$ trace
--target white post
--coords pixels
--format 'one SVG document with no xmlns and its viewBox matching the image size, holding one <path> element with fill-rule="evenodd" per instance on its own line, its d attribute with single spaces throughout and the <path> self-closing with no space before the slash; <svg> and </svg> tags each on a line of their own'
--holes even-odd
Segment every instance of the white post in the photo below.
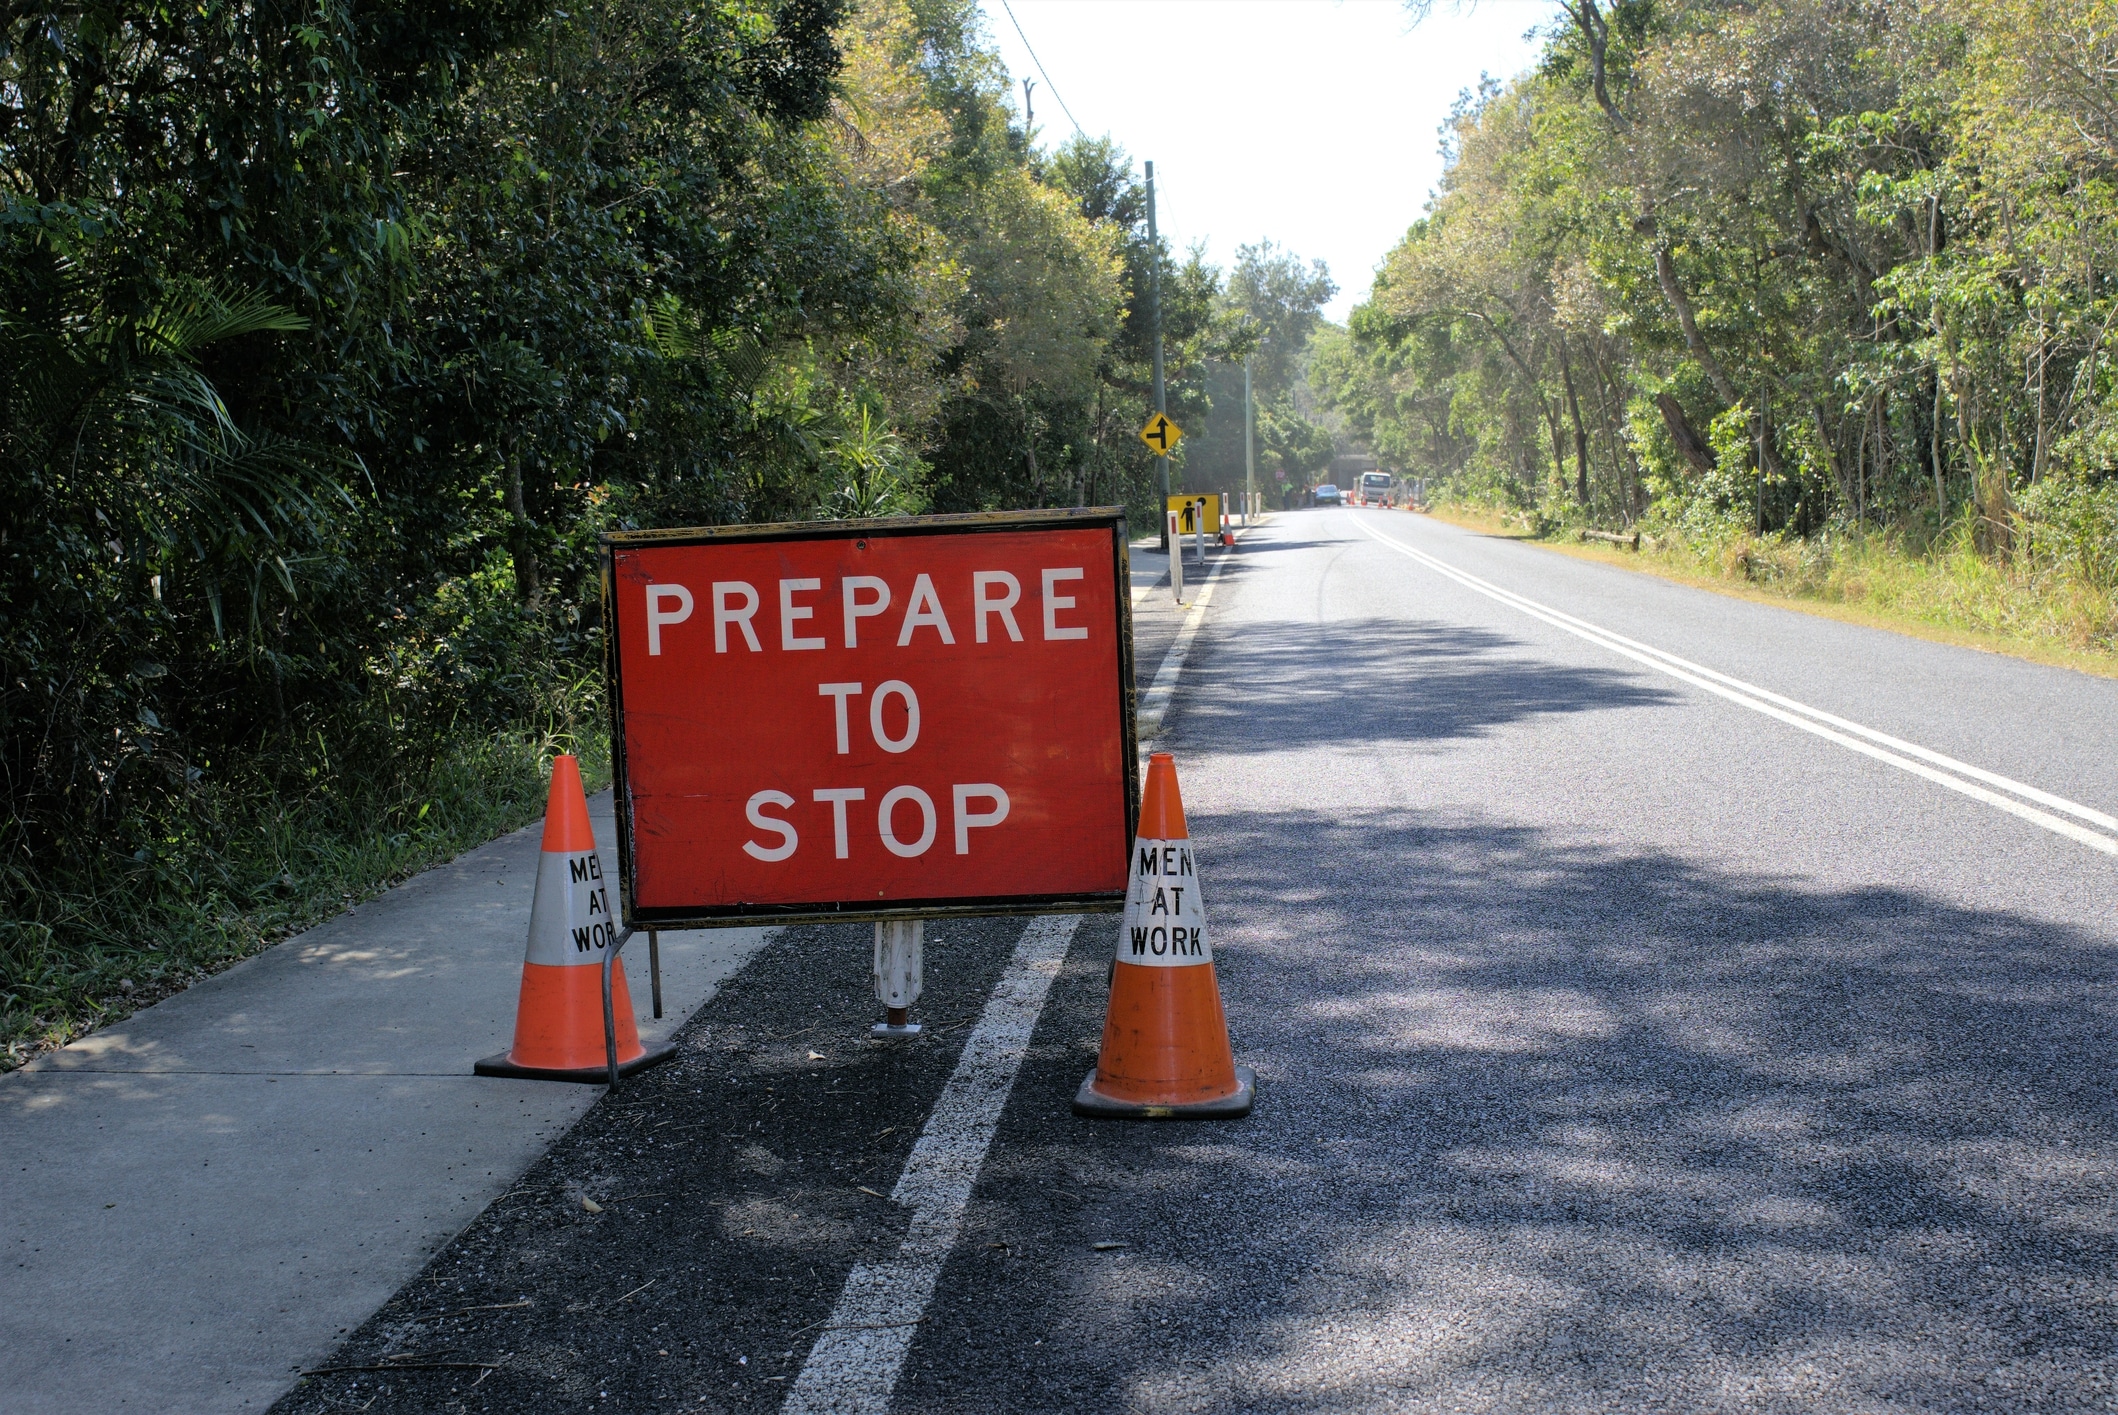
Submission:
<svg viewBox="0 0 2118 1415">
<path fill-rule="evenodd" d="M 909 1021 L 909 1008 L 923 992 L 923 920 L 877 922 L 874 927 L 873 975 L 876 997 L 886 1008 L 886 1021 L 871 1026 L 871 1035 L 885 1040 L 916 1036 L 923 1030 L 920 1024 Z"/>
<path fill-rule="evenodd" d="M 1201 497 L 1194 500 L 1194 541 L 1202 573 L 1206 563 L 1206 556 L 1204 532 L 1204 516 L 1207 504 L 1205 498 Z"/>
<path fill-rule="evenodd" d="M 1184 601 L 1183 543 L 1180 534 L 1178 512 L 1172 510 L 1167 512 L 1167 543 L 1169 551 L 1169 566 L 1174 601 L 1181 605 Z"/>
</svg>

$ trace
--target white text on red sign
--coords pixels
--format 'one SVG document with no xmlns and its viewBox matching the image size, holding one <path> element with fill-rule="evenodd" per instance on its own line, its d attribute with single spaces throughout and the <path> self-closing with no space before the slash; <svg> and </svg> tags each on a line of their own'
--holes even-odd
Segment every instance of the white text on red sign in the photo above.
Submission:
<svg viewBox="0 0 2118 1415">
<path fill-rule="evenodd" d="M 941 815 L 933 796 L 919 785 L 903 784 L 881 793 L 875 808 L 877 838 L 890 855 L 915 859 L 936 845 Z M 1005 570 L 977 570 L 968 577 L 973 644 L 1026 641 L 1016 614 L 1023 592 L 1019 577 Z M 766 652 L 756 624 L 763 599 L 755 582 L 717 579 L 710 584 L 713 653 Z M 922 717 L 917 692 L 909 683 L 895 679 L 879 683 L 868 697 L 868 730 L 876 746 L 890 754 L 908 753 L 918 740 Z M 794 796 L 775 788 L 754 792 L 746 801 L 745 819 L 767 838 L 744 840 L 743 852 L 768 864 L 794 860 L 801 848 L 801 829 L 781 813 L 799 804 Z M 794 577 L 777 580 L 778 648 L 784 652 L 825 650 L 831 643 L 817 632 L 822 577 Z M 998 827 L 1007 820 L 1011 802 L 1004 788 L 994 783 L 951 783 L 947 795 L 955 855 L 971 854 L 971 831 Z M 896 600 L 892 585 L 881 576 L 844 576 L 837 582 L 844 648 L 860 649 L 863 620 L 884 618 Z M 931 632 L 942 646 L 956 646 L 956 631 L 930 574 L 916 574 L 896 627 L 895 647 L 911 647 L 921 629 Z M 1042 640 L 1063 642 L 1089 638 L 1087 625 L 1061 622 L 1076 606 L 1076 597 L 1062 590 L 1085 576 L 1083 567 L 1046 567 L 1039 572 Z M 680 583 L 651 583 L 645 587 L 645 615 L 649 655 L 663 654 L 665 630 L 689 622 L 698 604 L 690 587 Z M 868 800 L 863 787 L 827 786 L 812 790 L 810 805 L 828 809 L 834 859 L 851 858 L 848 807 Z M 818 683 L 818 695 L 832 700 L 835 753 L 847 756 L 852 751 L 851 700 L 865 693 L 858 681 Z M 897 715 L 900 729 L 893 732 L 888 719 Z"/>
</svg>

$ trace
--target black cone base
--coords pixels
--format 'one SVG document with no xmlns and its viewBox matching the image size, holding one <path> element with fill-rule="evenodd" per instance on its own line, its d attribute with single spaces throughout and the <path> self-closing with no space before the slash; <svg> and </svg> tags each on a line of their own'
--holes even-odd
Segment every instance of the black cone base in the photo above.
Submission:
<svg viewBox="0 0 2118 1415">
<path fill-rule="evenodd" d="M 1072 1111 L 1079 1116 L 1102 1119 L 1184 1120 L 1234 1119 L 1246 1116 L 1252 1111 L 1257 1081 L 1252 1068 L 1239 1065 L 1235 1069 L 1239 1088 L 1231 1095 L 1211 1100 L 1179 1105 L 1160 1105 L 1116 1100 L 1097 1093 L 1093 1088 L 1096 1072 L 1092 1069 L 1073 1098 Z"/>
<path fill-rule="evenodd" d="M 608 1083 L 609 1071 L 607 1064 L 586 1068 L 555 1069 L 520 1066 L 508 1061 L 508 1053 L 504 1052 L 476 1061 L 473 1074 L 486 1077 L 544 1080 L 593 1084 Z M 676 1052 L 674 1045 L 668 1043 L 649 1047 L 642 1056 L 618 1065 L 619 1077 L 625 1078 L 669 1060 Z"/>
</svg>

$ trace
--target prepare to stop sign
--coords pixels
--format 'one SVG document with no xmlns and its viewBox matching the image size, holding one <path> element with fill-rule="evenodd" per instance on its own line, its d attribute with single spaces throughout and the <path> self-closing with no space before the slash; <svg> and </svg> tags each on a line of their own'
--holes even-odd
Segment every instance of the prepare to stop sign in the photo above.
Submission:
<svg viewBox="0 0 2118 1415">
<path fill-rule="evenodd" d="M 606 540 L 607 621 L 628 921 L 649 924 L 813 917 L 865 917 L 1122 905 L 1137 771 L 1130 708 L 1130 629 L 1121 514 L 1096 511 L 611 535 Z"/>
</svg>

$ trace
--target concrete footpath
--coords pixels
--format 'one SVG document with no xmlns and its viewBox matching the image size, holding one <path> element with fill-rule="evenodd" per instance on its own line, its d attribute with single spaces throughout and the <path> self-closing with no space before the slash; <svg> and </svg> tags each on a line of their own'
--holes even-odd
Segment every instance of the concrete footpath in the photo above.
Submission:
<svg viewBox="0 0 2118 1415">
<path fill-rule="evenodd" d="M 473 1078 L 472 1061 L 509 1046 L 541 824 L 492 842 L 130 1018 L 0 1079 L 0 1240 L 8 1272 L 0 1309 L 0 1410 L 12 1415 L 89 1411 L 218 1412 L 260 1410 L 425 1265 L 428 1257 L 496 1198 L 602 1095 L 601 1087 Z M 764 943 L 763 929 L 662 934 L 665 1018 L 651 1020 L 644 934 L 624 954 L 644 1035 L 669 1034 Z M 616 871 L 611 797 L 594 797 L 590 813 L 608 870 Z"/>
</svg>

